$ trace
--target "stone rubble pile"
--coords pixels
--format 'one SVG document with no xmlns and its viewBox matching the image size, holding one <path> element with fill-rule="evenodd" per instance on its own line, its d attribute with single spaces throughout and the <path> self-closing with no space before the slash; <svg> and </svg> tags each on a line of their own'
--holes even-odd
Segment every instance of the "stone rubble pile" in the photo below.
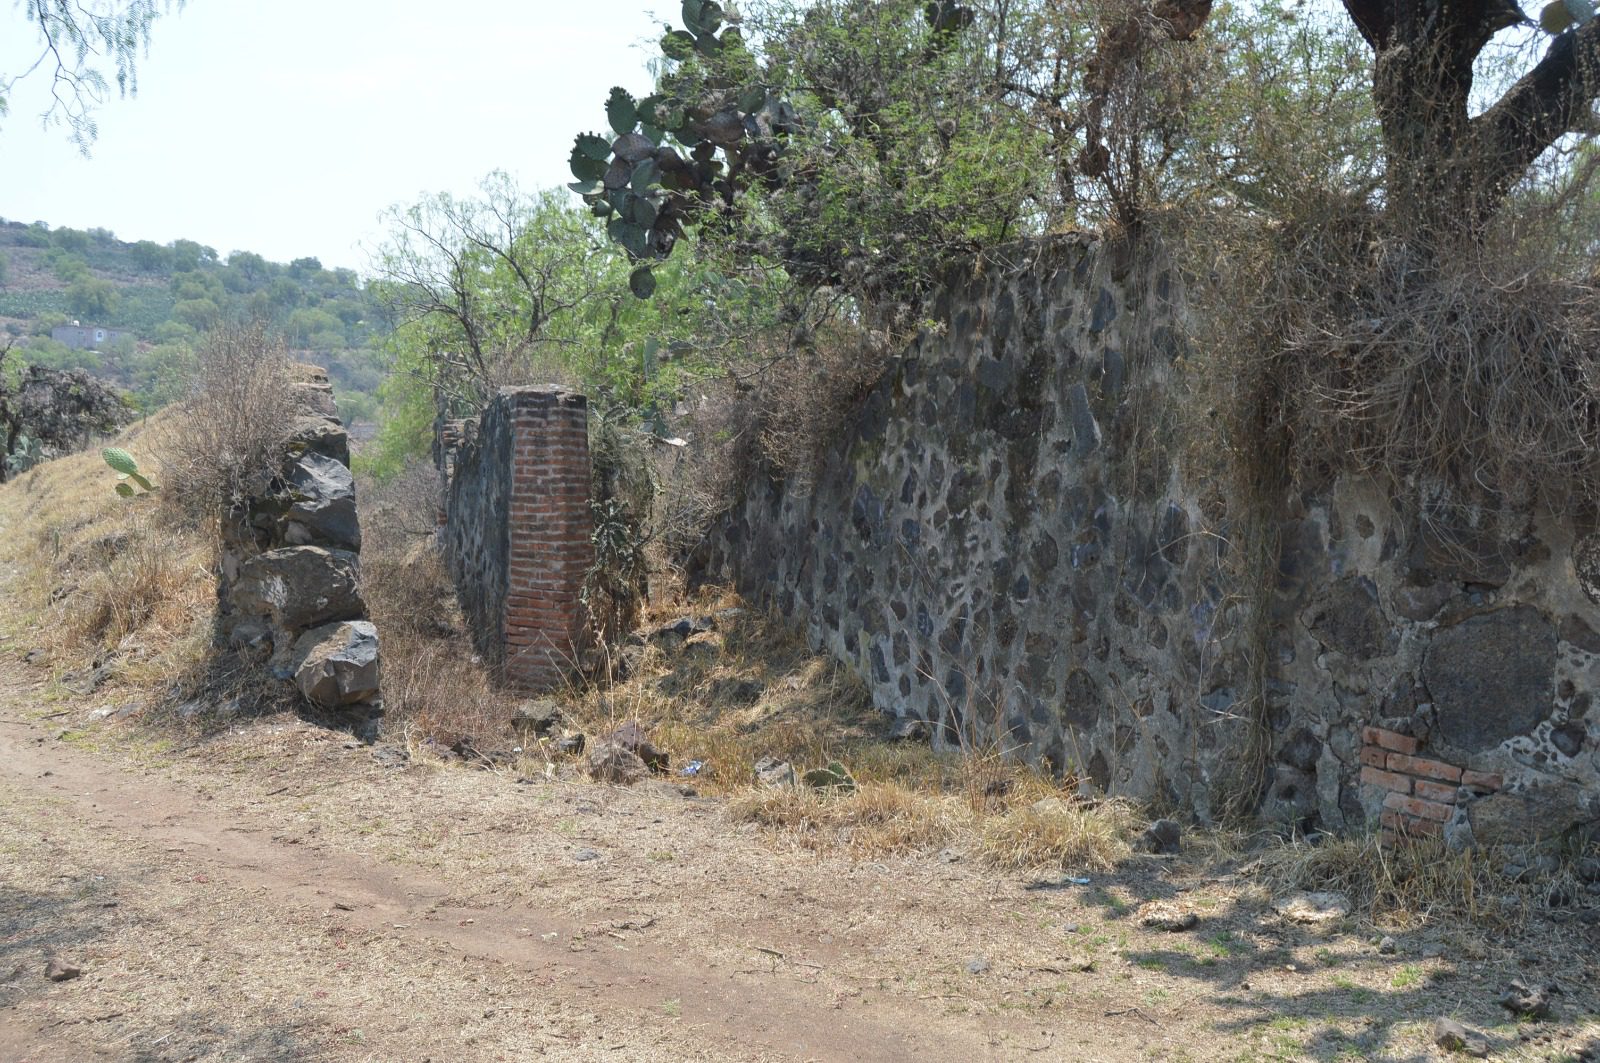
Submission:
<svg viewBox="0 0 1600 1063">
<path fill-rule="evenodd" d="M 332 389 L 324 369 L 300 365 L 294 387 L 302 412 L 285 442 L 283 461 L 270 481 L 233 509 L 223 522 L 218 641 L 257 663 L 265 664 L 277 679 L 293 682 L 304 697 L 321 708 L 347 713 L 359 731 L 375 732 L 381 713 L 378 637 L 360 590 L 360 533 L 346 431 L 337 420 Z"/>
</svg>

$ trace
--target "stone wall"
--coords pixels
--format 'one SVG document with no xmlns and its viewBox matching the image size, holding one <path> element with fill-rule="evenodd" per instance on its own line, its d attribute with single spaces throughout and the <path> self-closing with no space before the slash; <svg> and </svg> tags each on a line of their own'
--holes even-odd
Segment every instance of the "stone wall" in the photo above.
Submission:
<svg viewBox="0 0 1600 1063">
<path fill-rule="evenodd" d="M 514 684 L 536 690 L 558 687 L 581 667 L 588 615 L 580 596 L 592 559 L 587 404 L 583 396 L 554 387 L 503 388 L 477 421 L 450 428 L 436 458 L 446 479 L 442 546 L 477 648 Z"/>
<path fill-rule="evenodd" d="M 1578 570 L 1600 567 L 1600 551 L 1563 522 L 1444 505 L 1450 493 L 1436 488 L 1400 506 L 1373 484 L 1343 479 L 1322 496 L 1284 499 L 1277 570 L 1252 573 L 1230 559 L 1229 500 L 1195 460 L 1209 443 L 1203 412 L 1185 408 L 1184 313 L 1174 276 L 1156 254 L 1109 249 L 1084 236 L 1028 246 L 974 275 L 952 278 L 933 315 L 942 327 L 923 334 L 890 366 L 810 485 L 756 478 L 698 560 L 805 629 L 815 645 L 856 666 L 884 713 L 928 721 L 939 746 L 999 746 L 1057 771 L 1086 775 L 1099 787 L 1212 817 L 1238 785 L 1252 719 L 1265 720 L 1271 746 L 1262 806 L 1267 815 L 1334 830 L 1377 825 L 1387 809 L 1392 830 L 1430 819 L 1457 841 L 1519 840 L 1600 817 L 1600 713 L 1589 712 L 1600 677 L 1600 609 Z M 1398 809 L 1423 769 L 1374 778 L 1364 727 L 1399 736 L 1414 754 L 1500 786 L 1456 786 L 1450 802 Z M 1251 600 L 1266 602 L 1266 638 L 1248 636 Z M 1250 670 L 1265 655 L 1264 689 Z"/>
<path fill-rule="evenodd" d="M 381 710 L 377 635 L 360 592 L 360 535 L 347 434 L 336 417 L 332 389 L 324 369 L 301 365 L 291 386 L 302 415 L 290 429 L 280 465 L 226 516 L 222 525 L 221 575 L 218 591 L 218 638 L 222 643 L 268 667 L 279 680 L 292 681 L 310 702 L 349 715 L 360 730 L 374 730 Z"/>
</svg>

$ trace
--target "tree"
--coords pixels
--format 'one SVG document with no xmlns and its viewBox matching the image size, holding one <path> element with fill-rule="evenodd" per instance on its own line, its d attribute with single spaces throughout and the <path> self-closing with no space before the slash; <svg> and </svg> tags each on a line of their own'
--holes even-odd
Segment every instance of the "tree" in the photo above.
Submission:
<svg viewBox="0 0 1600 1063">
<path fill-rule="evenodd" d="M 1445 234 L 1475 231 L 1501 207 L 1507 195 L 1541 155 L 1567 134 L 1591 134 L 1596 128 L 1592 105 L 1600 94 L 1600 20 L 1590 17 L 1555 33 L 1541 58 L 1486 108 L 1473 115 L 1475 67 L 1496 34 L 1527 21 L 1513 0 L 1343 0 L 1345 10 L 1374 54 L 1372 90 L 1387 155 L 1387 182 L 1393 216 L 1416 218 L 1421 231 Z M 1545 25 L 1562 27 L 1561 15 L 1554 15 Z"/>
<path fill-rule="evenodd" d="M 549 326 L 596 295 L 586 266 L 598 253 L 578 218 L 551 201 L 526 199 L 507 175 L 496 173 L 484 180 L 479 198 L 461 199 L 442 193 L 413 206 L 388 212 L 391 237 L 380 253 L 384 299 L 397 322 L 425 327 L 442 370 L 436 383 L 470 406 L 484 402 L 546 337 Z"/>
<path fill-rule="evenodd" d="M 0 251 L 0 290 L 3 290 L 7 285 L 9 277 L 9 270 L 10 262 L 9 257 Z"/>
<path fill-rule="evenodd" d="M 137 64 L 147 51 L 154 23 L 175 7 L 181 10 L 185 0 L 107 0 L 91 7 L 78 0 L 21 0 L 20 5 L 36 33 L 36 55 L 31 64 L 15 75 L 0 72 L 0 118 L 7 113 L 6 101 L 19 81 L 43 69 L 51 78 L 50 103 L 41 117 L 46 125 L 65 125 L 73 142 L 86 154 L 98 133 L 93 113 L 109 94 L 109 84 L 101 65 L 110 64 L 119 95 L 136 96 L 138 87 Z"/>
<path fill-rule="evenodd" d="M 111 281 L 87 276 L 83 276 L 71 284 L 67 292 L 68 305 L 74 314 L 82 321 L 107 322 L 114 315 L 121 304 L 121 294 Z"/>
<path fill-rule="evenodd" d="M 136 268 L 142 272 L 159 274 L 168 272 L 171 268 L 173 256 L 171 250 L 149 240 L 141 240 L 131 246 L 130 255 Z"/>
</svg>

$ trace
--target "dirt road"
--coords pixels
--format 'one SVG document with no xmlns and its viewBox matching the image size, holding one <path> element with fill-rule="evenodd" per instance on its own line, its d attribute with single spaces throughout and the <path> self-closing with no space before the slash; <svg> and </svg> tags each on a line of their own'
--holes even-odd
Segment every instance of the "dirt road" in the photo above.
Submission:
<svg viewBox="0 0 1600 1063">
<path fill-rule="evenodd" d="M 725 829 L 714 807 L 674 796 L 555 785 L 543 797 L 548 837 L 530 853 L 477 816 L 491 847 L 512 843 L 530 880 L 562 878 L 555 903 L 496 902 L 504 883 L 417 865 L 395 851 L 361 851 L 318 822 L 340 815 L 338 782 L 351 797 L 375 785 L 408 791 L 384 798 L 408 804 L 417 780 L 372 766 L 370 755 L 291 720 L 276 726 L 306 748 L 281 785 L 264 789 L 227 779 L 249 731 L 167 764 L 168 778 L 107 753 L 81 753 L 49 723 L 26 722 L 13 713 L 0 720 L 0 847 L 0 1059 L 320 1059 L 443 1060 L 520 1058 L 946 1060 L 1029 1058 L 1076 1043 L 1081 1058 L 1135 1058 L 1146 1036 L 1118 1045 L 1114 1021 L 1076 1030 L 1067 1017 L 977 1016 L 949 1007 L 946 994 L 877 993 L 849 947 L 853 925 L 913 923 L 926 917 L 866 889 L 853 907 L 816 926 L 801 914 L 812 906 L 760 848 L 708 862 L 676 898 L 669 883 L 614 870 L 629 857 L 681 880 L 676 853 L 697 853 Z M 408 770 L 498 791 L 515 785 L 484 773 Z M 53 953 L 83 968 L 82 978 L 51 984 L 41 973 Z M 628 847 L 615 820 L 649 819 L 648 841 Z M 379 801 L 344 804 L 354 830 L 367 826 Z M 353 778 L 314 778 L 307 760 L 325 762 Z M 567 816 L 573 809 L 596 827 L 571 840 Z M 723 890 L 750 890 L 759 903 L 726 904 Z M 337 807 L 314 807 L 303 798 L 314 792 Z M 224 777 L 187 771 L 209 761 Z"/>
<path fill-rule="evenodd" d="M 1310 938 L 1244 905 L 1239 882 L 1194 882 L 1176 864 L 1064 889 L 929 856 L 865 865 L 775 849 L 770 839 L 733 825 L 716 802 L 684 797 L 671 784 L 629 790 L 411 762 L 394 748 L 372 750 L 285 716 L 175 741 L 85 721 L 77 708 L 40 720 L 39 692 L 9 664 L 0 691 L 0 1063 L 87 1060 L 803 1060 L 1429 1059 L 1429 1024 L 1443 1011 L 1491 1023 L 1498 961 L 1514 966 L 1515 954 L 1451 937 L 1431 955 L 1421 939 L 1383 957 L 1357 932 Z M 1492 1030 L 1499 1059 L 1551 1059 L 1589 1035 L 1593 1001 L 1574 995 L 1561 1022 L 1538 1031 Z M 1201 927 L 1183 935 L 1143 929 L 1136 915 L 1146 901 L 1178 902 L 1202 913 Z M 1593 967 L 1593 945 L 1578 937 L 1566 962 Z M 44 973 L 52 956 L 82 971 L 57 983 Z"/>
</svg>

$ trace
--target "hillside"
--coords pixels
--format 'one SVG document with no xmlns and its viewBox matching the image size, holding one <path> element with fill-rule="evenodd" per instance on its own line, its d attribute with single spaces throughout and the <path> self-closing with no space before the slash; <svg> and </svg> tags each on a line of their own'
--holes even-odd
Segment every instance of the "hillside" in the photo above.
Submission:
<svg viewBox="0 0 1600 1063">
<path fill-rule="evenodd" d="M 324 267 L 316 258 L 301 258 L 282 265 L 245 250 L 219 251 L 190 240 L 124 242 L 105 229 L 80 230 L 0 219 L 0 333 L 23 349 L 24 362 L 56 368 L 85 368 L 127 390 L 139 407 L 149 410 L 171 400 L 183 387 L 183 369 L 201 332 L 220 322 L 260 319 L 283 336 L 302 358 L 328 366 L 337 384 L 346 420 L 370 420 L 382 372 L 371 342 L 383 332 L 374 303 L 354 270 Z M 89 351 L 51 339 L 52 329 L 74 323 L 124 334 Z"/>
</svg>

